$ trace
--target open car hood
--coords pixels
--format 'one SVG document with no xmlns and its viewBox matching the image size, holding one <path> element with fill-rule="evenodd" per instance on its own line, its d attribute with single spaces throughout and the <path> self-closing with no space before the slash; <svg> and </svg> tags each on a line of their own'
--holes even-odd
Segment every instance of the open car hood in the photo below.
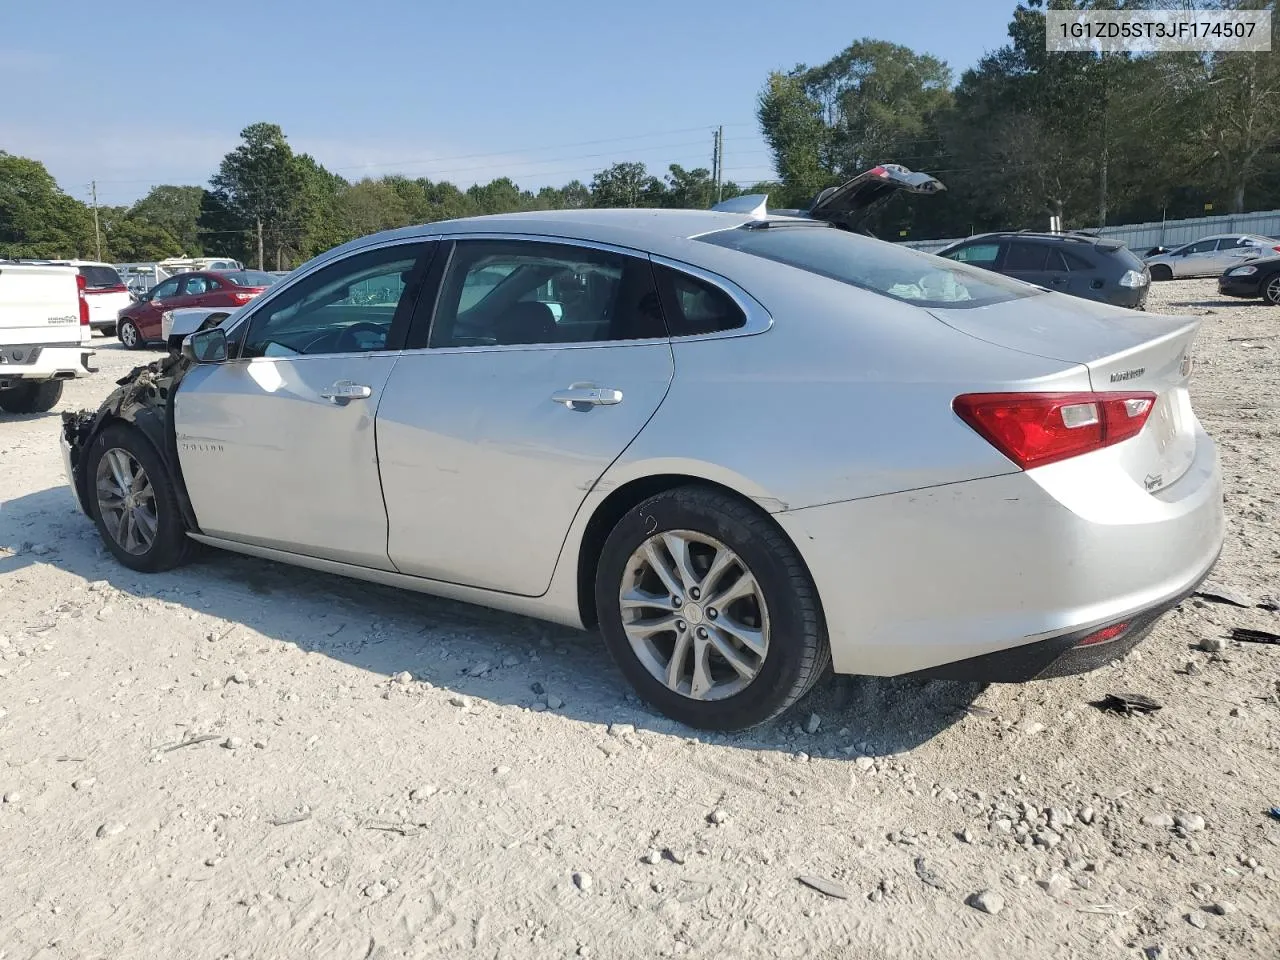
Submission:
<svg viewBox="0 0 1280 960">
<path fill-rule="evenodd" d="M 762 219 L 772 215 L 805 217 L 825 221 L 850 230 L 863 219 L 870 210 L 901 190 L 915 194 L 932 194 L 945 190 L 945 186 L 929 174 L 912 171 L 902 165 L 885 163 L 866 171 L 837 186 L 827 188 L 820 192 L 808 210 L 776 209 L 767 207 L 767 195 L 747 195 L 724 201 L 712 207 L 714 211 L 744 213 Z"/>
</svg>

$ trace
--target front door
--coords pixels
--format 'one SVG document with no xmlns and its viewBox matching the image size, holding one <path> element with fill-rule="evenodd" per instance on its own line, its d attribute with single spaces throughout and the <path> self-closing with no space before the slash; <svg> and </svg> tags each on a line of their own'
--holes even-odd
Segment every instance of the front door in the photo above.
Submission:
<svg viewBox="0 0 1280 960">
<path fill-rule="evenodd" d="M 394 369 L 378 412 L 378 443 L 385 500 L 390 521 L 389 554 L 397 569 L 407 574 L 524 595 L 539 595 L 548 588 L 565 537 L 581 504 L 600 476 L 633 440 L 663 401 L 675 369 L 649 261 L 644 257 L 557 242 L 471 239 L 458 241 L 443 276 L 429 340 L 405 352 Z"/>
<path fill-rule="evenodd" d="M 192 368 L 181 383 L 175 401 L 175 428 L 182 472 L 200 528 L 209 535 L 357 565 L 387 569 L 387 520 L 379 481 L 374 421 L 389 376 L 397 361 L 420 284 L 421 270 L 434 243 L 415 242 L 390 245 L 352 254 L 308 274 L 265 299 L 229 332 L 234 360 Z"/>
</svg>

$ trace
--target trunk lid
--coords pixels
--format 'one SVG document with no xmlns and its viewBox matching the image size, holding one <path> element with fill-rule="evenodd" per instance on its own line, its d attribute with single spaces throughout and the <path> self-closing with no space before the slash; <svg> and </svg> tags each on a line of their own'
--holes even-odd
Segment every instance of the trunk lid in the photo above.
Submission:
<svg viewBox="0 0 1280 960">
<path fill-rule="evenodd" d="M 79 344 L 82 338 L 77 268 L 73 266 L 34 264 L 0 261 L 0 345 L 46 345 Z"/>
<path fill-rule="evenodd" d="M 1088 368 L 1092 390 L 1099 392 L 1150 392 L 1157 398 L 1142 432 L 1111 449 L 1132 479 L 1153 493 L 1173 483 L 1187 471 L 1195 457 L 1197 423 L 1191 407 L 1188 387 L 1191 373 L 1193 344 L 1202 322 L 1197 318 L 1159 315 L 1126 310 L 1054 293 L 971 309 L 932 309 L 933 316 L 949 326 L 978 339 L 1039 357 L 1080 364 Z"/>
<path fill-rule="evenodd" d="M 912 171 L 900 164 L 881 164 L 852 178 L 839 186 L 827 188 L 818 195 L 808 212 L 809 217 L 830 222 L 848 228 L 860 221 L 875 207 L 900 191 L 909 193 L 930 195 L 945 190 L 944 184 L 929 174 Z"/>
</svg>

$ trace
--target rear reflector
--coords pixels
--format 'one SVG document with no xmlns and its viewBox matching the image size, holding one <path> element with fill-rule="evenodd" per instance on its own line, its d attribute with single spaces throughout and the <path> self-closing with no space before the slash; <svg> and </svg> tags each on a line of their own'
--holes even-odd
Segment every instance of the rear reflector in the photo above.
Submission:
<svg viewBox="0 0 1280 960">
<path fill-rule="evenodd" d="M 82 327 L 88 327 L 90 323 L 90 313 L 86 295 L 86 282 L 83 275 L 77 274 L 78 301 L 79 311 L 79 325 Z"/>
<path fill-rule="evenodd" d="M 1130 625 L 1127 621 L 1103 628 L 1088 635 L 1079 641 L 1075 646 L 1080 647 L 1105 643 L 1117 639 L 1127 631 Z"/>
<path fill-rule="evenodd" d="M 1022 393 L 966 394 L 954 398 L 953 409 L 969 426 L 1022 469 L 1029 469 L 1094 451 L 1136 436 L 1142 429 L 1155 403 L 1155 395 L 1147 392 L 1123 393 Z"/>
</svg>

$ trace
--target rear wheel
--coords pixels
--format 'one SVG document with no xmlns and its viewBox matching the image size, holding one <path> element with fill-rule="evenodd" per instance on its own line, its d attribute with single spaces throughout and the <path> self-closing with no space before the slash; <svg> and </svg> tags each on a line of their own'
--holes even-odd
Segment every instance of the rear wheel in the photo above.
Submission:
<svg viewBox="0 0 1280 960">
<path fill-rule="evenodd" d="M 103 429 L 93 441 L 86 466 L 90 506 L 104 544 L 120 562 L 132 569 L 144 572 L 159 572 L 184 564 L 194 552 L 194 542 L 188 538 L 173 484 L 166 467 L 151 445 L 135 428 L 116 422 Z"/>
<path fill-rule="evenodd" d="M 117 325 L 113 323 L 102 327 L 101 329 L 104 336 L 109 338 L 117 335 Z"/>
<path fill-rule="evenodd" d="M 43 413 L 52 409 L 61 399 L 63 392 L 63 380 L 30 380 L 21 382 L 16 386 L 0 391 L 0 408 L 7 412 L 20 414 Z"/>
<path fill-rule="evenodd" d="M 703 729 L 736 730 L 762 723 L 786 710 L 810 689 L 831 662 L 826 630 L 815 588 L 795 548 L 775 525 L 751 505 L 717 490 L 690 486 L 658 494 L 624 515 L 606 541 L 596 573 L 595 594 L 602 635 L 613 657 L 642 698 L 674 720 Z"/>
<path fill-rule="evenodd" d="M 124 320 L 119 323 L 118 328 L 118 336 L 123 345 L 129 349 L 138 349 L 142 344 L 142 339 L 139 331 L 135 323 L 129 320 Z"/>
<path fill-rule="evenodd" d="M 1263 299 L 1268 303 L 1272 305 L 1280 306 L 1280 272 L 1274 274 L 1264 282 L 1263 291 Z"/>
<path fill-rule="evenodd" d="M 1153 281 L 1168 281 L 1172 279 L 1172 271 L 1169 266 L 1161 264 L 1157 264 L 1150 267 L 1150 276 Z"/>
</svg>

